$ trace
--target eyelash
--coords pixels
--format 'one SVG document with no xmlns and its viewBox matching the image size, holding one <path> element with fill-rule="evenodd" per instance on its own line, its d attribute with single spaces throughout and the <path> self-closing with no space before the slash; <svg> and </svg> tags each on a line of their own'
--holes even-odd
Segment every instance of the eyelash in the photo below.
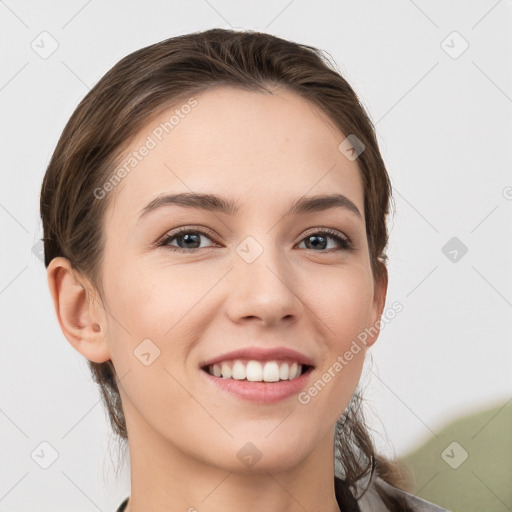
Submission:
<svg viewBox="0 0 512 512">
<path fill-rule="evenodd" d="M 173 251 L 184 253 L 193 253 L 203 248 L 184 249 L 179 247 L 169 245 L 171 241 L 172 241 L 180 235 L 185 234 L 199 234 L 208 238 L 213 242 L 217 243 L 212 234 L 208 231 L 204 231 L 188 227 L 184 227 L 164 237 L 161 241 L 156 244 L 157 247 L 165 247 Z M 349 251 L 353 249 L 352 245 L 349 239 L 343 236 L 337 231 L 327 228 L 311 232 L 304 237 L 301 241 L 313 235 L 330 235 L 326 238 L 331 238 L 335 240 L 340 244 L 341 248 L 339 251 Z M 317 251 L 313 249 L 307 249 L 315 252 L 326 253 L 334 252 L 325 250 Z"/>
</svg>

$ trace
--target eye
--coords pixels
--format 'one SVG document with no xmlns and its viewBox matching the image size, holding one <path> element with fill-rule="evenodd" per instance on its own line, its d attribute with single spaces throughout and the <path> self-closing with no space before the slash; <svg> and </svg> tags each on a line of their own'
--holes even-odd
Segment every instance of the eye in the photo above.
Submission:
<svg viewBox="0 0 512 512">
<path fill-rule="evenodd" d="M 329 229 L 322 230 L 313 232 L 306 236 L 303 240 L 313 240 L 309 244 L 306 242 L 306 249 L 310 249 L 307 245 L 311 245 L 314 249 L 319 247 L 325 249 L 326 244 L 328 239 L 334 240 L 342 248 L 338 250 L 350 250 L 352 247 L 350 242 L 348 238 L 343 235 L 339 232 Z M 325 251 L 315 251 L 318 252 L 327 252 Z"/>
<path fill-rule="evenodd" d="M 187 253 L 194 252 L 202 248 L 212 247 L 215 245 L 205 246 L 201 247 L 201 237 L 214 241 L 213 235 L 209 232 L 185 227 L 169 234 L 156 244 L 159 247 L 166 247 L 174 251 Z M 318 249 L 325 249 L 329 239 L 334 240 L 336 244 L 340 247 L 338 250 L 351 250 L 352 246 L 350 240 L 339 231 L 328 229 L 313 231 L 301 241 L 306 243 L 306 249 L 310 249 L 316 252 L 331 252 L 333 251 L 317 250 Z M 176 241 L 178 245 L 172 245 L 172 241 Z"/>
<path fill-rule="evenodd" d="M 172 250 L 180 252 L 191 252 L 204 247 L 200 247 L 201 242 L 200 241 L 201 236 L 212 240 L 212 236 L 200 230 L 188 228 L 182 228 L 168 235 L 156 245 L 160 247 L 164 246 L 168 247 Z M 172 240 L 178 240 L 178 247 L 171 245 Z"/>
</svg>

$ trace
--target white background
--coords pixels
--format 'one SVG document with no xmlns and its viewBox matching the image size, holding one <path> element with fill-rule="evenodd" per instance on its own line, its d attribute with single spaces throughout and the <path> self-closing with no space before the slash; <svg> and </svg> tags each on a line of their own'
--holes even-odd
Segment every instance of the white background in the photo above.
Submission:
<svg viewBox="0 0 512 512">
<path fill-rule="evenodd" d="M 108 447 L 110 427 L 85 361 L 66 341 L 59 328 L 48 291 L 44 266 L 31 250 L 42 234 L 38 208 L 41 180 L 64 125 L 80 100 L 108 69 L 128 53 L 168 37 L 215 27 L 259 30 L 327 50 L 360 97 L 376 126 L 381 150 L 395 189 L 396 210 L 390 221 L 388 306 L 398 300 L 405 308 L 384 330 L 372 350 L 363 380 L 369 418 L 378 448 L 388 455 L 403 455 L 458 416 L 504 403 L 512 397 L 510 325 L 512 302 L 511 272 L 512 154 L 512 40 L 510 36 L 512 5 L 511 1 L 298 1 L 109 1 L 0 1 L 1 74 L 0 79 L 2 173 L 0 195 L 2 240 L 0 284 L 1 368 L 2 398 L 0 414 L 2 466 L 0 472 L 0 510 L 113 511 L 129 492 L 129 474 L 125 467 L 117 480 L 114 472 L 116 453 Z M 32 460 L 31 453 L 46 440 L 60 455 L 54 464 L 45 471 Z M 48 59 L 42 59 L 30 46 L 43 30 L 49 32 L 60 46 Z M 468 253 L 454 263 L 441 250 L 454 235 L 468 247 Z M 453 59 L 463 43 L 454 30 L 469 44 L 468 50 Z"/>
</svg>

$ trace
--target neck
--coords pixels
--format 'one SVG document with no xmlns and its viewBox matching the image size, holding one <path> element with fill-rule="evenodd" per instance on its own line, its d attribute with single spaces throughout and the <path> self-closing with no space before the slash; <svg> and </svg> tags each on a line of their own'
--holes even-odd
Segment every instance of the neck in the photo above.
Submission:
<svg viewBox="0 0 512 512">
<path fill-rule="evenodd" d="M 269 467 L 238 472 L 214 466 L 187 454 L 154 433 L 139 427 L 129 432 L 130 463 L 131 467 L 131 495 L 125 512 L 141 512 L 148 510 L 155 512 L 195 512 L 209 510 L 221 510 L 225 512 L 233 512 L 251 508 L 274 512 L 303 512 L 307 510 L 320 510 L 328 512 L 339 512 L 334 486 L 333 431 L 329 430 L 328 434 L 307 456 L 294 466 L 276 471 Z"/>
</svg>

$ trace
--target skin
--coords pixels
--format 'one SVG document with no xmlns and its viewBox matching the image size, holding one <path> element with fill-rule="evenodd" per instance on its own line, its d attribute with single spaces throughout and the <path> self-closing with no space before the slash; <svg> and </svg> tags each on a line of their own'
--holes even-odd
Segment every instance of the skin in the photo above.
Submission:
<svg viewBox="0 0 512 512">
<path fill-rule="evenodd" d="M 333 444 L 335 423 L 348 404 L 360 378 L 366 351 L 379 336 L 370 336 L 360 352 L 306 405 L 294 396 L 272 405 L 250 403 L 207 384 L 199 362 L 241 347 L 290 347 L 312 357 L 315 367 L 306 386 L 311 386 L 350 346 L 359 333 L 379 322 L 385 302 L 387 277 L 376 283 L 372 274 L 365 228 L 363 187 L 357 161 L 350 161 L 337 149 L 344 136 L 320 109 L 292 92 L 275 89 L 272 95 L 220 87 L 195 96 L 199 104 L 110 193 L 115 195 L 104 221 L 106 241 L 102 271 L 103 297 L 63 258 L 55 258 L 48 267 L 48 280 L 60 326 L 68 341 L 87 359 L 101 363 L 111 358 L 121 379 L 119 386 L 128 429 L 131 470 L 131 495 L 127 511 L 237 511 L 254 507 L 268 511 L 339 511 L 334 492 Z M 160 194 L 192 191 L 216 194 L 234 199 L 243 209 L 235 216 L 169 206 L 154 211 L 137 222 L 140 209 Z M 356 205 L 363 218 L 341 208 L 286 218 L 290 203 L 303 195 L 342 193 Z M 216 238 L 200 237 L 200 248 L 187 254 L 153 246 L 168 233 L 180 226 L 210 228 Z M 307 242 L 322 228 L 333 228 L 349 238 L 354 249 L 347 251 L 331 238 L 318 248 Z M 236 253 L 236 247 L 249 235 L 262 246 L 263 253 L 250 265 Z M 148 367 L 133 355 L 138 345 L 148 337 L 161 353 Z M 261 459 L 249 469 L 236 455 L 248 441 L 262 453 Z M 128 148 L 127 154 L 141 146 L 153 128 L 170 117 L 167 110 L 146 126 Z M 187 247 L 182 238 L 170 242 L 173 247 Z"/>
</svg>

